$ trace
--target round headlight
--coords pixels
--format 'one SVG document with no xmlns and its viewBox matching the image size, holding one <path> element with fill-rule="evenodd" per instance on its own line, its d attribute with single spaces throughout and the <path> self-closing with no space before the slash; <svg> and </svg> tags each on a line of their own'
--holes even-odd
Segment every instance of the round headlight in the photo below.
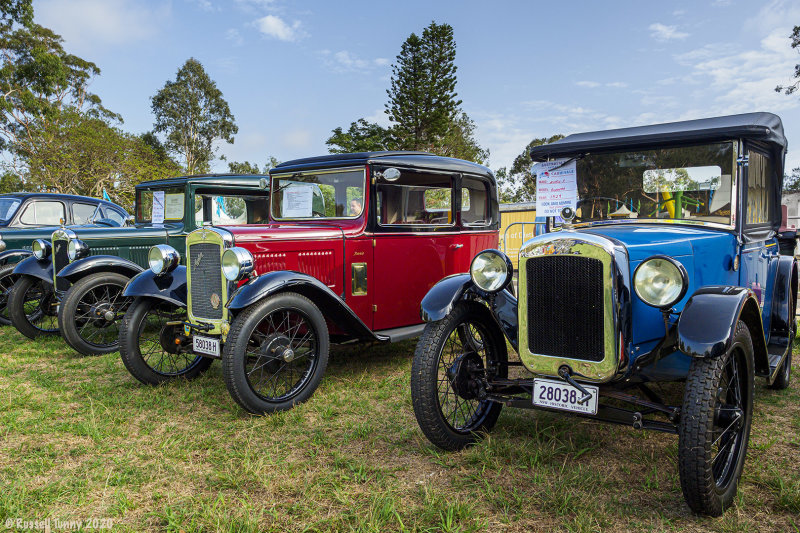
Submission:
<svg viewBox="0 0 800 533">
<path fill-rule="evenodd" d="M 84 242 L 79 239 L 70 239 L 67 246 L 67 251 L 68 257 L 70 261 L 74 261 L 83 257 L 87 256 L 89 251 L 88 246 Z"/>
<path fill-rule="evenodd" d="M 223 253 L 221 262 L 223 275 L 230 281 L 239 281 L 248 275 L 253 271 L 254 265 L 253 257 L 249 251 L 240 247 L 234 247 L 227 250 Z"/>
<path fill-rule="evenodd" d="M 637 296 L 648 305 L 660 308 L 669 308 L 679 301 L 685 294 L 688 287 L 688 277 L 685 267 L 672 258 L 665 256 L 654 256 L 647 259 L 638 266 L 634 274 L 633 285 Z"/>
<path fill-rule="evenodd" d="M 6 243 L 3 241 L 1 235 L 0 237 L 0 252 L 1 252 L 5 251 L 6 247 Z"/>
<path fill-rule="evenodd" d="M 481 289 L 488 292 L 496 292 L 502 290 L 511 282 L 513 274 L 513 267 L 509 258 L 504 254 L 497 250 L 489 249 L 479 253 L 473 260 L 470 267 L 470 272 L 473 282 Z"/>
<path fill-rule="evenodd" d="M 49 242 L 43 239 L 37 239 L 32 242 L 32 251 L 34 256 L 39 260 L 43 260 L 47 258 L 50 254 L 51 246 Z"/>
<path fill-rule="evenodd" d="M 173 247 L 166 245 L 156 245 L 151 248 L 148 254 L 149 267 L 154 274 L 158 275 L 172 271 L 178 266 L 180 259 L 179 253 Z"/>
</svg>

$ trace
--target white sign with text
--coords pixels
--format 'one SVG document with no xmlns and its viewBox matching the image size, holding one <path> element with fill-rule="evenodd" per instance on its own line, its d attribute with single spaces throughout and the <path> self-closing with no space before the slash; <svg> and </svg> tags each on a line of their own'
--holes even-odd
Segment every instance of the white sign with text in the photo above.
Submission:
<svg viewBox="0 0 800 533">
<path fill-rule="evenodd" d="M 576 161 L 568 159 L 559 159 L 550 161 L 533 164 L 531 171 L 536 177 L 537 202 L 536 206 L 537 216 L 559 216 L 563 208 L 569 207 L 575 210 L 577 206 Z"/>
</svg>

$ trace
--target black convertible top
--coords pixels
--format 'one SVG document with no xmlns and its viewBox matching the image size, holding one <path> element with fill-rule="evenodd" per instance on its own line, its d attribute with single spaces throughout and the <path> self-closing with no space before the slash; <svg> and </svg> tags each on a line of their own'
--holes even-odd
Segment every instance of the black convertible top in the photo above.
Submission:
<svg viewBox="0 0 800 533">
<path fill-rule="evenodd" d="M 778 163 L 782 166 L 783 158 L 787 145 L 781 120 L 777 115 L 765 112 L 750 113 L 634 127 L 574 134 L 553 143 L 531 148 L 532 161 L 545 161 L 550 158 L 592 151 L 600 151 L 618 148 L 634 149 L 649 146 L 682 143 L 707 142 L 744 138 L 767 143 L 778 155 Z"/>
</svg>

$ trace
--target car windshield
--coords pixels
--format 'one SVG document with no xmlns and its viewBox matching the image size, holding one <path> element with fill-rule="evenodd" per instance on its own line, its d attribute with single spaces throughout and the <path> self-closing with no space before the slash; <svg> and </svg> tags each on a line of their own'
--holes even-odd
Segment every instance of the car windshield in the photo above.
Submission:
<svg viewBox="0 0 800 533">
<path fill-rule="evenodd" d="M 576 223 L 604 221 L 658 220 L 662 219 L 731 225 L 731 187 L 734 168 L 734 153 L 732 141 L 702 145 L 582 155 L 575 162 L 575 179 L 577 188 Z"/>
<path fill-rule="evenodd" d="M 14 215 L 21 203 L 21 199 L 10 197 L 0 197 L 0 221 L 6 222 L 10 220 Z"/>
<path fill-rule="evenodd" d="M 227 193 L 223 195 L 208 193 L 198 193 L 195 197 L 195 222 L 198 227 L 204 222 L 210 222 L 214 225 L 231 225 L 262 224 L 267 222 L 267 200 L 266 196 Z"/>
<path fill-rule="evenodd" d="M 355 218 L 362 214 L 364 203 L 364 168 L 351 170 L 324 170 L 286 175 L 278 175 L 273 178 L 271 203 L 274 217 L 279 219 Z"/>
<path fill-rule="evenodd" d="M 137 191 L 136 208 L 136 221 L 140 223 L 162 223 L 166 221 L 182 221 L 184 217 L 184 189 L 180 188 L 170 188 L 168 189 L 161 189 L 143 190 Z"/>
</svg>

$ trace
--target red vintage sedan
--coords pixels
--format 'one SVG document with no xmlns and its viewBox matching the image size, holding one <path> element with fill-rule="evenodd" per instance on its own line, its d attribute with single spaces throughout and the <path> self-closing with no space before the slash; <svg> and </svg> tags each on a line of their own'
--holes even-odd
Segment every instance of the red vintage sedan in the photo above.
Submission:
<svg viewBox="0 0 800 533">
<path fill-rule="evenodd" d="M 490 170 L 475 163 L 418 152 L 380 152 L 330 155 L 286 162 L 269 171 L 270 205 L 221 205 L 213 207 L 230 214 L 233 223 L 201 228 L 187 235 L 185 267 L 180 265 L 178 252 L 167 245 L 152 248 L 149 269 L 131 281 L 124 294 L 136 298 L 122 322 L 120 351 L 126 367 L 141 382 L 154 385 L 176 377 L 192 378 L 206 370 L 214 359 L 222 359 L 227 387 L 235 400 L 250 413 L 264 413 L 287 409 L 311 397 L 325 371 L 331 342 L 394 342 L 418 336 L 424 328 L 419 311 L 423 296 L 442 277 L 468 271 L 471 258 L 481 250 L 498 245 L 499 217 L 496 182 Z M 253 224 L 264 217 L 254 211 L 269 208 L 267 224 Z"/>
</svg>

